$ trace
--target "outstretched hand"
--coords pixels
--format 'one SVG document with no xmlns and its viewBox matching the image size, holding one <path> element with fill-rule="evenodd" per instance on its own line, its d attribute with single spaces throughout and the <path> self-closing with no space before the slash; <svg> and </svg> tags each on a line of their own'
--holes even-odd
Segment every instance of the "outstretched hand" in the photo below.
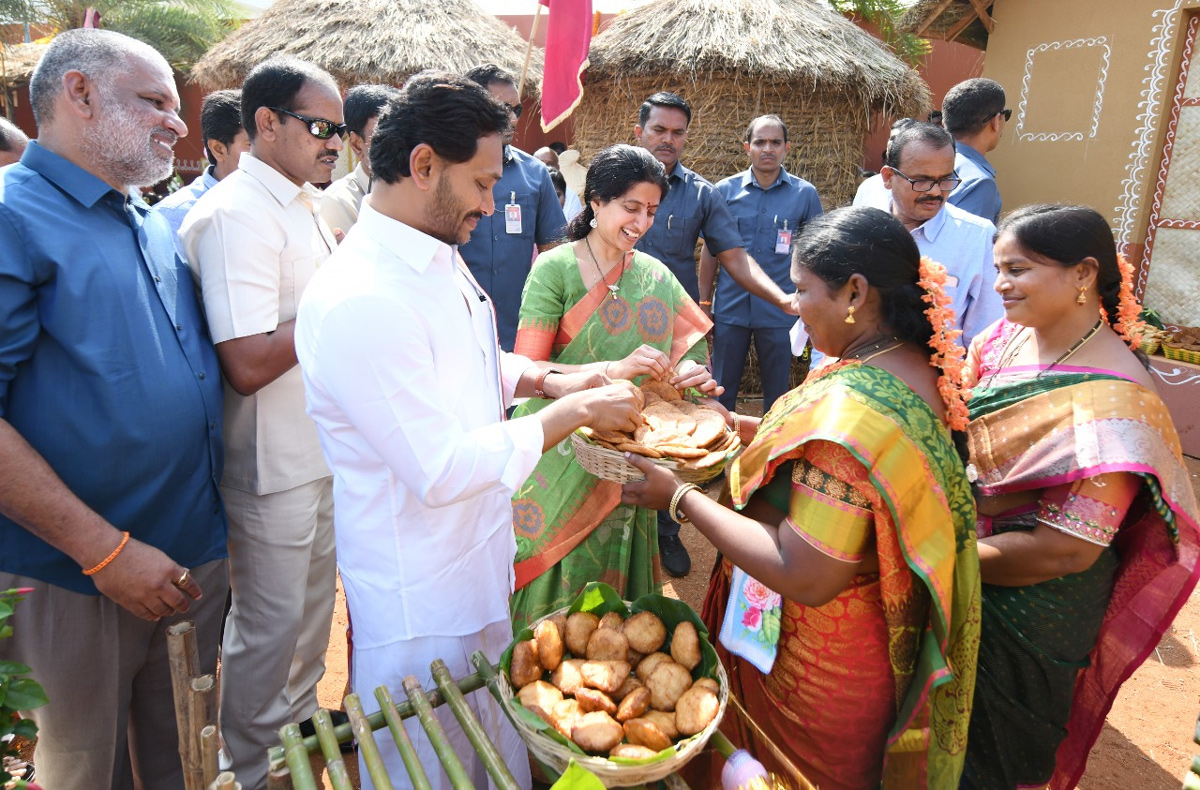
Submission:
<svg viewBox="0 0 1200 790">
<path fill-rule="evenodd" d="M 596 430 L 632 433 L 642 422 L 640 410 L 643 402 L 642 392 L 627 381 L 620 381 L 601 387 L 588 390 L 575 396 L 585 398 L 588 417 L 586 424 Z"/>
<path fill-rule="evenodd" d="M 681 365 L 682 369 L 668 382 L 677 389 L 683 391 L 690 388 L 694 388 L 708 395 L 719 396 L 726 390 L 718 384 L 707 367 L 693 361 L 689 366 Z"/>
<path fill-rule="evenodd" d="M 646 375 L 656 380 L 661 380 L 671 370 L 671 362 L 667 355 L 651 346 L 643 344 L 624 359 L 612 362 L 608 367 L 608 375 L 614 379 L 626 379 L 631 380 L 639 376 Z"/>
<path fill-rule="evenodd" d="M 644 481 L 626 483 L 622 487 L 622 503 L 629 504 L 653 510 L 666 510 L 675 492 L 682 483 L 673 472 L 652 462 L 648 457 L 626 452 L 625 459 L 645 475 Z"/>
</svg>

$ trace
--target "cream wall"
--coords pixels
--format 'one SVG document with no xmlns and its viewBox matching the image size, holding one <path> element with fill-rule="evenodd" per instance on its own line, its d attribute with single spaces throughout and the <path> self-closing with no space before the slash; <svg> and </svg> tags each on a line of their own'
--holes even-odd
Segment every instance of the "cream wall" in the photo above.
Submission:
<svg viewBox="0 0 1200 790">
<path fill-rule="evenodd" d="M 1005 212 L 1031 202 L 1070 202 L 1091 205 L 1109 218 L 1131 257 L 1140 259 L 1140 245 L 1144 242 L 1149 200 L 1157 179 L 1165 120 L 1169 113 L 1189 9 L 1200 7 L 1198 0 L 999 0 L 992 9 L 996 24 L 988 45 L 983 75 L 1003 84 L 1013 114 L 998 148 L 988 156 L 996 168 Z"/>
</svg>

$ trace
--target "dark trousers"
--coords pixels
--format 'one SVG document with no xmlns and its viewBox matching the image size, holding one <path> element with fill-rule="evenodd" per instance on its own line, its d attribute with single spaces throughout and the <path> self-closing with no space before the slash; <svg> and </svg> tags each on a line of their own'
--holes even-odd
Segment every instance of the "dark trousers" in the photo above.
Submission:
<svg viewBox="0 0 1200 790">
<path fill-rule="evenodd" d="M 792 358 L 788 328 L 752 328 L 717 322 L 714 329 L 712 356 L 714 377 L 726 390 L 719 400 L 730 411 L 735 409 L 739 386 L 743 375 L 752 337 L 756 348 L 763 393 L 763 413 L 767 411 L 776 400 L 788 391 Z"/>
</svg>

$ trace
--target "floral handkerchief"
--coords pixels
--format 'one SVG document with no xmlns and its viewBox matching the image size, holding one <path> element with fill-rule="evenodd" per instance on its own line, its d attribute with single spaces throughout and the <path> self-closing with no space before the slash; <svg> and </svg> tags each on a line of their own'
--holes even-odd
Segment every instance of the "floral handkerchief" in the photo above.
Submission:
<svg viewBox="0 0 1200 790">
<path fill-rule="evenodd" d="M 769 674 L 776 659 L 778 638 L 779 640 L 782 597 L 734 565 L 731 581 L 731 592 L 724 619 L 719 635 L 719 641 L 727 650 L 749 661 L 765 674 Z"/>
</svg>

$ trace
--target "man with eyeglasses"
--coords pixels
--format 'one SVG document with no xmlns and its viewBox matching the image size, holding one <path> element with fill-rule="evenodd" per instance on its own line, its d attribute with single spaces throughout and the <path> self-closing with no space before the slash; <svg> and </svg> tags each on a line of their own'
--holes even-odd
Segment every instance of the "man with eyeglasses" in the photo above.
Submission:
<svg viewBox="0 0 1200 790">
<path fill-rule="evenodd" d="M 458 249 L 479 284 L 492 299 L 495 307 L 500 346 L 505 351 L 513 351 L 523 288 L 536 254 L 551 249 L 561 242 L 566 224 L 564 212 L 558 201 L 547 167 L 540 161 L 511 145 L 513 134 L 511 130 L 503 136 L 503 174 L 493 187 L 495 211 L 479 220 L 467 243 Z M 495 98 L 508 108 L 513 125 L 523 112 L 514 76 L 493 63 L 472 68 L 463 76 L 485 88 Z"/>
<path fill-rule="evenodd" d="M 297 305 L 311 277 L 336 246 L 333 233 L 319 215 L 320 192 L 311 184 L 328 182 L 343 144 L 343 109 L 337 84 L 329 74 L 308 62 L 279 56 L 254 67 L 242 85 L 242 120 L 251 141 L 250 152 L 242 155 L 239 169 L 206 192 L 188 214 L 180 231 L 184 249 L 198 281 L 225 382 L 225 472 L 220 485 L 229 515 L 229 544 L 232 602 L 222 645 L 220 720 L 224 744 L 223 765 L 234 771 L 247 790 L 265 787 L 265 749 L 276 742 L 282 724 L 311 717 L 317 709 L 316 686 L 323 674 L 335 596 L 332 478 L 322 455 L 315 423 L 306 413 L 305 394 L 293 340 Z"/>
<path fill-rule="evenodd" d="M 1001 196 L 995 179 L 996 171 L 984 156 L 998 146 L 1005 127 L 1011 116 L 1011 110 L 1005 107 L 1006 97 L 1002 85 L 990 79 L 976 78 L 955 85 L 944 97 L 942 108 L 942 124 L 954 139 L 956 146 L 955 168 L 961 182 L 949 197 L 951 204 L 994 223 L 998 223 L 1002 205 Z"/>
<path fill-rule="evenodd" d="M 996 274 L 993 264 L 992 244 L 996 229 L 992 223 L 949 203 L 946 199 L 961 182 L 955 172 L 955 142 L 941 126 L 918 122 L 900 131 L 889 145 L 885 164 L 881 172 L 885 184 L 891 192 L 891 212 L 912 234 L 922 254 L 947 268 L 947 289 L 956 318 L 956 328 L 962 330 L 961 344 L 968 345 L 972 338 L 1003 315 L 1002 301 L 993 288 Z"/>
</svg>

